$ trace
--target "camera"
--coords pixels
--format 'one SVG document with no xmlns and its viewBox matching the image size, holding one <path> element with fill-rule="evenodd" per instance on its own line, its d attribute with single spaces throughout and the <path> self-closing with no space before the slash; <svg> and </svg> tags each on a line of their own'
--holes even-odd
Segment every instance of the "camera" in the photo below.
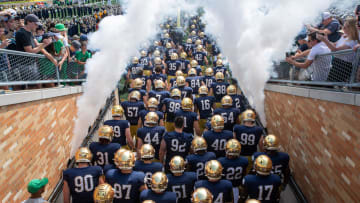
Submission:
<svg viewBox="0 0 360 203">
<path fill-rule="evenodd" d="M 286 57 L 294 56 L 295 54 L 295 52 L 286 52 Z"/>
</svg>

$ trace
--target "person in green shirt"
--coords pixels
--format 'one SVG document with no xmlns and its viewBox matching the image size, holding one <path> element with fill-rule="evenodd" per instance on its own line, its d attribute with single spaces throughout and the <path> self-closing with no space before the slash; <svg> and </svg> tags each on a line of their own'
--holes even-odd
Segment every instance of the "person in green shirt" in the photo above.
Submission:
<svg viewBox="0 0 360 203">
<path fill-rule="evenodd" d="M 90 53 L 87 49 L 87 41 L 86 43 L 85 41 L 81 43 L 81 50 L 77 51 L 75 54 L 75 62 L 80 66 L 78 66 L 80 74 L 79 73 L 78 78 L 84 78 L 86 77 L 85 73 L 85 69 L 84 67 L 86 63 L 87 59 L 91 58 L 92 56 L 91 51 Z"/>
</svg>

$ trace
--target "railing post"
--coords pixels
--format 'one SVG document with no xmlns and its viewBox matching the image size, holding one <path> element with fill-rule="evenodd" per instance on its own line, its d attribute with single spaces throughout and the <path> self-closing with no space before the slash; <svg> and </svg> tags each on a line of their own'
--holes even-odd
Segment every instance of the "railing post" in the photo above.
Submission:
<svg viewBox="0 0 360 203">
<path fill-rule="evenodd" d="M 55 66 L 56 71 L 56 75 L 57 79 L 58 87 L 60 87 L 60 75 L 58 66 Z"/>
<path fill-rule="evenodd" d="M 355 58 L 352 64 L 352 71 L 349 83 L 351 84 L 357 82 L 355 81 L 358 69 L 360 57 L 360 48 L 358 48 L 356 53 Z"/>
</svg>

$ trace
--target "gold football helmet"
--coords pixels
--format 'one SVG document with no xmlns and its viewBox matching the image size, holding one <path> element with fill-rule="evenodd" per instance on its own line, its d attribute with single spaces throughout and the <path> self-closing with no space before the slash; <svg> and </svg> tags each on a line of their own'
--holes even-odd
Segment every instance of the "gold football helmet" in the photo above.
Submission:
<svg viewBox="0 0 360 203">
<path fill-rule="evenodd" d="M 223 66 L 223 62 L 222 59 L 218 59 L 216 62 L 216 66 L 219 67 Z"/>
<path fill-rule="evenodd" d="M 185 86 L 185 82 L 186 82 L 185 78 L 182 76 L 180 76 L 176 78 L 176 83 L 178 87 L 182 87 Z"/>
<path fill-rule="evenodd" d="M 161 65 L 162 63 L 162 61 L 160 57 L 155 57 L 154 61 L 155 63 L 155 65 Z"/>
<path fill-rule="evenodd" d="M 141 95 L 139 91 L 133 91 L 129 94 L 129 98 L 132 99 L 136 99 L 138 102 L 140 99 Z"/>
<path fill-rule="evenodd" d="M 196 50 L 196 51 L 201 52 L 203 50 L 203 46 L 201 45 L 197 45 Z"/>
<path fill-rule="evenodd" d="M 159 118 L 156 112 L 150 112 L 146 114 L 144 124 L 145 126 L 150 127 L 157 125 L 158 123 Z"/>
<path fill-rule="evenodd" d="M 124 109 L 119 105 L 114 105 L 112 108 L 112 116 L 115 117 L 122 117 L 124 114 Z"/>
<path fill-rule="evenodd" d="M 253 110 L 247 109 L 249 110 L 245 110 L 242 114 L 241 118 L 242 122 L 250 121 L 251 122 L 255 122 L 256 116 L 255 112 Z"/>
<path fill-rule="evenodd" d="M 134 64 L 138 64 L 139 62 L 139 61 L 138 57 L 133 57 L 132 62 Z"/>
<path fill-rule="evenodd" d="M 147 106 L 149 108 L 158 108 L 159 102 L 156 98 L 152 97 L 150 98 L 149 98 Z"/>
<path fill-rule="evenodd" d="M 192 60 L 190 63 L 190 64 L 192 68 L 196 68 L 198 66 L 198 62 L 196 60 Z"/>
<path fill-rule="evenodd" d="M 140 53 L 142 57 L 146 57 L 147 56 L 147 52 L 144 50 L 143 49 Z"/>
<path fill-rule="evenodd" d="M 183 59 L 185 59 L 187 56 L 186 52 L 181 52 L 180 57 Z"/>
<path fill-rule="evenodd" d="M 184 159 L 180 156 L 174 156 L 170 161 L 169 165 L 170 167 L 170 171 L 174 174 L 182 173 L 184 172 L 186 163 Z"/>
<path fill-rule="evenodd" d="M 197 74 L 196 69 L 194 68 L 190 68 L 190 70 L 188 72 L 188 76 L 196 76 Z"/>
<path fill-rule="evenodd" d="M 151 200 L 146 200 L 141 203 L 157 203 L 155 201 Z"/>
<path fill-rule="evenodd" d="M 177 60 L 178 58 L 178 54 L 176 53 L 172 53 L 171 56 L 171 60 Z"/>
<path fill-rule="evenodd" d="M 271 135 L 267 135 L 263 141 L 264 149 L 269 150 L 278 150 L 279 148 L 279 142 L 278 138 L 274 135 L 270 134 Z"/>
<path fill-rule="evenodd" d="M 195 45 L 202 45 L 202 41 L 199 39 L 198 38 L 195 42 Z"/>
<path fill-rule="evenodd" d="M 192 39 L 190 38 L 188 38 L 186 42 L 189 44 L 193 43 L 192 42 Z"/>
<path fill-rule="evenodd" d="M 199 35 L 201 38 L 204 38 L 205 34 L 204 32 L 200 32 Z"/>
<path fill-rule="evenodd" d="M 213 117 L 212 115 L 211 121 L 211 125 L 212 129 L 216 130 L 220 130 L 224 128 L 224 118 L 220 115 L 214 115 Z"/>
<path fill-rule="evenodd" d="M 92 154 L 90 150 L 88 150 L 90 149 L 86 147 L 82 147 L 78 149 L 75 155 L 75 162 L 78 163 L 82 163 L 84 162 L 91 163 L 92 159 Z"/>
<path fill-rule="evenodd" d="M 213 76 L 213 69 L 211 68 L 206 68 L 205 73 L 206 76 Z"/>
<path fill-rule="evenodd" d="M 159 46 L 159 41 L 154 41 L 154 46 Z"/>
<path fill-rule="evenodd" d="M 192 111 L 193 107 L 193 102 L 190 98 L 186 97 L 185 99 L 184 97 L 181 103 L 181 108 L 185 111 Z"/>
<path fill-rule="evenodd" d="M 221 105 L 224 106 L 232 106 L 233 105 L 233 101 L 231 97 L 228 95 L 224 96 L 221 100 Z"/>
<path fill-rule="evenodd" d="M 164 36 L 164 38 L 169 38 L 171 36 L 167 33 L 165 33 Z M 166 27 L 167 28 L 170 26 L 167 24 Z"/>
<path fill-rule="evenodd" d="M 207 145 L 206 141 L 203 137 L 199 136 L 195 136 L 193 140 L 192 139 L 191 147 L 193 151 L 194 152 L 196 153 L 198 151 L 207 150 Z"/>
<path fill-rule="evenodd" d="M 153 159 L 155 154 L 155 150 L 152 145 L 148 144 L 143 144 L 141 147 L 140 151 L 140 155 L 141 159 Z"/>
<path fill-rule="evenodd" d="M 257 157 L 255 161 L 254 166 L 256 172 L 261 175 L 269 175 L 272 169 L 272 162 L 270 158 L 267 156 L 265 155 L 261 155 Z"/>
<path fill-rule="evenodd" d="M 107 140 L 111 141 L 114 135 L 114 133 L 112 127 L 108 126 L 109 125 L 106 125 L 102 126 L 99 130 L 98 137 L 103 139 L 107 139 Z"/>
<path fill-rule="evenodd" d="M 175 89 L 171 90 L 170 96 L 173 97 L 181 97 L 181 91 L 177 88 L 173 88 Z"/>
<path fill-rule="evenodd" d="M 220 162 L 216 160 L 211 160 L 207 162 L 206 161 L 205 170 L 205 176 L 210 180 L 220 180 L 222 175 L 223 168 Z"/>
<path fill-rule="evenodd" d="M 118 153 L 115 153 L 114 160 L 115 164 L 119 169 L 124 170 L 130 170 L 134 167 L 135 163 L 135 156 L 133 152 L 129 150 L 123 150 Z M 120 148 L 119 150 L 121 150 Z"/>
<path fill-rule="evenodd" d="M 167 42 L 169 43 L 166 43 L 166 48 L 168 49 L 172 48 L 172 47 L 171 43 Z"/>
<path fill-rule="evenodd" d="M 168 183 L 168 179 L 165 173 L 163 172 L 157 172 L 153 174 L 151 180 L 151 189 L 155 192 L 160 193 L 166 190 L 167 188 Z"/>
<path fill-rule="evenodd" d="M 227 88 L 227 94 L 230 95 L 236 95 L 236 86 L 234 85 L 229 85 Z"/>
<path fill-rule="evenodd" d="M 110 184 L 104 183 L 99 185 L 95 188 L 93 196 L 94 200 L 95 203 L 112 203 L 113 201 L 114 195 L 114 191 Z"/>
<path fill-rule="evenodd" d="M 204 187 L 199 187 L 201 188 L 197 188 L 192 194 L 191 201 L 193 203 L 212 203 L 213 201 L 213 196 L 209 190 Z"/>
<path fill-rule="evenodd" d="M 164 89 L 165 87 L 165 83 L 161 80 L 155 80 L 155 85 L 154 83 L 155 89 Z"/>
<path fill-rule="evenodd" d="M 254 199 L 248 199 L 248 201 L 247 199 L 245 203 L 261 203 L 261 201 Z"/>
<path fill-rule="evenodd" d="M 156 49 L 153 54 L 154 54 L 155 57 L 160 57 L 160 53 L 161 54 L 159 50 Z"/>
<path fill-rule="evenodd" d="M 191 29 L 195 29 L 196 28 L 195 24 L 192 24 L 191 27 Z"/>
<path fill-rule="evenodd" d="M 142 79 L 138 78 L 137 78 L 133 80 L 133 88 L 142 88 L 143 84 L 143 83 Z"/>
<path fill-rule="evenodd" d="M 183 72 L 181 70 L 177 70 L 179 71 L 175 71 L 177 72 L 175 73 L 176 77 L 183 76 L 184 76 Z"/>
<path fill-rule="evenodd" d="M 230 139 L 226 144 L 225 151 L 226 151 L 226 155 L 233 156 L 239 156 L 241 151 L 241 145 L 238 140 L 234 139 Z"/>
<path fill-rule="evenodd" d="M 191 36 L 196 36 L 196 31 L 192 30 L 194 31 L 191 31 Z"/>
<path fill-rule="evenodd" d="M 203 85 L 199 88 L 198 92 L 199 90 L 199 95 L 207 95 L 208 93 L 208 88 L 204 85 Z"/>
<path fill-rule="evenodd" d="M 218 59 L 222 59 L 222 54 L 220 52 L 217 56 Z"/>
<path fill-rule="evenodd" d="M 215 75 L 215 79 L 216 81 L 223 80 L 224 80 L 224 74 L 221 72 L 217 72 Z"/>
</svg>

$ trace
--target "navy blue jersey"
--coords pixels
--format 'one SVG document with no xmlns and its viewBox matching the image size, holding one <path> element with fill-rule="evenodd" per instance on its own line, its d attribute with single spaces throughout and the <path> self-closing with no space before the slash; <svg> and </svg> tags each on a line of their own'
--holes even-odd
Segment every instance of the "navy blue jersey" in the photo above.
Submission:
<svg viewBox="0 0 360 203">
<path fill-rule="evenodd" d="M 177 53 L 177 50 L 172 48 L 171 49 L 167 49 L 165 53 L 166 57 L 166 61 L 172 60 L 171 59 L 172 52 L 173 53 Z"/>
<path fill-rule="evenodd" d="M 186 43 L 184 46 L 184 49 L 187 54 L 192 53 L 192 52 L 194 48 L 194 44 L 190 43 Z"/>
<path fill-rule="evenodd" d="M 223 174 L 225 175 L 225 179 L 231 181 L 233 186 L 233 187 L 237 187 L 241 185 L 242 184 L 243 174 L 245 174 L 247 166 L 248 166 L 248 159 L 244 157 L 240 157 L 233 159 L 229 159 L 226 157 L 220 157 L 218 160 L 221 164 L 223 167 Z"/>
<path fill-rule="evenodd" d="M 220 51 L 219 47 L 215 44 L 212 44 L 212 54 L 213 56 L 217 56 L 220 52 Z"/>
<path fill-rule="evenodd" d="M 283 177 L 284 179 L 284 173 L 286 168 L 288 168 L 289 160 L 290 159 L 288 154 L 284 152 L 279 152 L 272 154 L 268 154 L 264 152 L 255 152 L 253 155 L 252 160 L 254 161 L 258 156 L 262 155 L 266 155 L 271 158 L 272 162 L 272 173 L 280 176 L 282 180 Z"/>
<path fill-rule="evenodd" d="M 173 132 L 166 132 L 163 138 L 166 143 L 166 150 L 167 148 L 166 157 L 166 162 L 164 163 L 169 163 L 172 157 L 177 156 L 186 157 L 186 156 L 189 152 L 192 140 L 193 140 L 193 136 L 190 134 L 183 132 L 184 133 L 179 133 L 175 131 L 171 131 Z M 164 165 L 167 167 L 168 164 Z"/>
<path fill-rule="evenodd" d="M 245 97 L 242 95 L 231 95 L 231 97 L 233 101 L 233 107 L 239 109 L 241 113 L 242 112 L 246 110 L 245 101 Z"/>
<path fill-rule="evenodd" d="M 188 77 L 187 76 L 186 81 L 193 90 L 193 94 L 198 94 L 198 91 L 202 83 L 201 84 L 203 77 L 201 76 L 191 76 L 193 77 Z"/>
<path fill-rule="evenodd" d="M 224 130 L 221 132 L 215 132 L 211 130 L 204 132 L 203 136 L 206 141 L 208 146 L 207 151 L 215 153 L 217 158 L 225 156 L 225 148 L 227 141 L 233 138 L 233 133 L 230 131 Z"/>
<path fill-rule="evenodd" d="M 263 203 L 274 203 L 278 201 L 276 201 L 281 183 L 280 177 L 277 175 L 271 174 L 268 176 L 250 175 L 246 175 L 243 180 L 243 184 L 246 189 L 247 189 L 248 195 L 252 198 L 260 200 Z"/>
<path fill-rule="evenodd" d="M 141 96 L 140 99 L 140 101 L 143 101 L 143 97 L 146 96 L 147 93 L 145 89 L 140 89 L 130 88 L 128 91 L 129 94 L 134 91 L 139 91 Z"/>
<path fill-rule="evenodd" d="M 177 86 L 176 79 L 177 78 L 174 78 L 170 79 L 170 86 L 172 87 L 176 87 Z"/>
<path fill-rule="evenodd" d="M 153 86 L 153 90 L 154 88 L 154 81 L 156 80 L 160 80 L 164 82 L 164 84 L 167 79 L 167 75 L 163 74 L 159 74 L 155 73 L 151 75 L 150 74 L 150 79 L 151 79 Z"/>
<path fill-rule="evenodd" d="M 127 101 L 125 101 L 121 103 L 122 108 L 123 107 L 125 114 L 126 118 L 130 123 L 132 125 L 137 125 L 138 123 L 139 116 L 139 112 L 144 109 L 145 109 L 144 104 L 142 101 L 133 102 Z"/>
<path fill-rule="evenodd" d="M 162 91 L 151 90 L 149 93 L 149 98 L 154 97 L 158 100 L 159 103 L 158 108 L 160 111 L 161 105 L 162 103 L 165 98 L 169 98 L 170 96 L 170 95 L 169 91 L 164 90 Z"/>
<path fill-rule="evenodd" d="M 129 121 L 125 120 L 108 120 L 104 122 L 104 125 L 107 125 L 112 127 L 114 134 L 114 136 L 112 140 L 112 143 L 118 143 L 122 146 L 126 145 L 126 138 L 125 133 L 126 129 L 130 127 L 130 125 Z"/>
<path fill-rule="evenodd" d="M 195 60 L 197 61 L 200 66 L 203 66 L 204 64 L 204 57 L 206 57 L 206 53 L 204 52 L 195 52 L 193 55 Z"/>
<path fill-rule="evenodd" d="M 177 60 L 170 60 L 166 62 L 167 66 L 167 74 L 171 76 L 175 76 L 176 71 L 179 70 L 180 70 L 181 66 L 181 62 Z"/>
<path fill-rule="evenodd" d="M 149 67 L 151 59 L 149 58 L 151 57 L 146 57 L 148 56 L 144 57 L 140 57 L 139 61 L 144 67 L 145 68 Z"/>
<path fill-rule="evenodd" d="M 261 137 L 263 134 L 263 130 L 262 128 L 258 126 L 250 127 L 243 125 L 235 125 L 234 128 L 234 132 L 237 140 L 241 143 L 242 147 L 241 151 L 241 155 L 245 156 L 249 156 L 253 155 L 253 153 L 257 151 L 257 146 Z"/>
<path fill-rule="evenodd" d="M 121 145 L 117 143 L 101 144 L 98 142 L 92 142 L 89 147 L 90 150 L 93 156 L 92 164 L 97 165 L 103 167 L 108 164 L 114 164 L 114 160 L 113 160 L 115 152 L 120 149 Z"/>
<path fill-rule="evenodd" d="M 219 203 L 230 202 L 233 200 L 232 189 L 232 184 L 230 181 L 226 180 L 220 180 L 216 182 L 211 182 L 207 180 L 200 180 L 196 182 L 194 187 L 197 188 L 204 187 L 208 189 L 213 196 L 213 202 Z"/>
<path fill-rule="evenodd" d="M 150 111 L 151 110 L 143 109 L 145 110 L 141 110 L 139 114 L 140 114 L 140 118 L 142 122 L 143 126 L 144 125 L 145 117 Z M 159 119 L 158 123 L 160 123 L 160 120 L 164 118 L 164 113 L 160 111 L 156 111 L 154 112 L 158 115 Z"/>
<path fill-rule="evenodd" d="M 213 82 L 211 86 L 211 88 L 216 99 L 216 102 L 221 102 L 222 97 L 226 95 L 227 94 L 226 90 L 229 85 L 229 83 L 225 82 Z"/>
<path fill-rule="evenodd" d="M 215 102 L 215 97 L 211 96 L 202 96 L 195 99 L 194 103 L 199 111 L 200 117 L 200 119 L 206 119 L 212 116 L 212 109 L 213 105 Z"/>
<path fill-rule="evenodd" d="M 130 77 L 133 79 L 137 78 L 142 76 L 143 75 L 138 73 L 142 73 L 142 72 L 144 68 L 142 64 L 132 64 L 126 68 L 128 69 L 126 70 L 130 71 Z"/>
<path fill-rule="evenodd" d="M 171 43 L 172 41 L 172 39 L 170 38 L 162 38 L 160 41 L 163 46 L 164 46 L 168 43 Z"/>
<path fill-rule="evenodd" d="M 113 188 L 115 193 L 113 202 L 116 203 L 124 202 L 128 203 L 139 202 L 139 190 L 144 184 L 145 173 L 137 171 L 132 171 L 131 173 L 127 174 L 122 173 L 119 169 L 112 169 L 108 171 L 107 172 L 105 176 L 107 184 L 108 182 Z"/>
<path fill-rule="evenodd" d="M 153 162 L 149 164 L 144 163 L 142 160 L 137 160 L 133 169 L 135 171 L 140 171 L 144 173 L 145 174 L 145 178 L 150 179 L 151 179 L 152 175 L 157 172 L 161 172 L 165 169 L 163 169 L 163 165 L 159 162 Z"/>
<path fill-rule="evenodd" d="M 107 164 L 109 165 L 105 165 L 103 169 L 104 174 L 107 174 L 105 173 L 111 169 L 116 169 L 117 168 L 115 164 Z"/>
<path fill-rule="evenodd" d="M 183 117 L 184 119 L 184 126 L 183 130 L 184 132 L 194 134 L 194 122 L 197 121 L 198 121 L 198 117 L 197 113 L 189 111 L 184 111 L 181 109 L 175 112 L 175 118 L 178 117 Z"/>
<path fill-rule="evenodd" d="M 203 179 L 205 180 L 206 179 L 205 174 L 205 170 L 204 172 L 206 162 L 211 160 L 215 160 L 216 158 L 216 156 L 214 152 L 206 152 L 203 154 L 191 154 L 186 157 L 187 162 L 189 171 L 195 171 L 197 175 L 197 178 L 198 180 Z"/>
<path fill-rule="evenodd" d="M 179 110 L 181 106 L 181 101 L 179 98 L 178 100 L 171 98 L 165 98 L 163 101 L 163 105 L 165 105 L 166 121 L 167 122 L 174 122 L 175 116 L 175 112 Z"/>
<path fill-rule="evenodd" d="M 227 70 L 225 66 L 217 66 L 213 68 L 214 72 L 215 75 L 217 72 L 220 72 L 224 74 L 224 77 Z"/>
<path fill-rule="evenodd" d="M 181 64 L 180 66 L 180 70 L 184 73 L 187 73 L 188 71 L 188 67 L 190 63 L 190 61 L 185 59 L 181 59 L 179 60 Z"/>
<path fill-rule="evenodd" d="M 168 190 L 172 191 L 172 192 L 176 193 L 177 197 L 177 202 L 190 203 L 191 203 L 191 195 L 193 191 L 195 182 L 197 181 L 197 176 L 195 172 L 185 172 L 180 176 L 175 176 L 172 174 L 167 174 L 168 180 Z"/>
<path fill-rule="evenodd" d="M 233 128 L 236 123 L 237 119 L 240 114 L 240 110 L 235 108 L 231 108 L 233 107 L 229 108 L 219 108 L 215 109 L 213 113 L 214 113 L 215 116 L 216 114 L 221 115 L 224 119 L 224 129 L 226 130 L 233 131 Z"/>
<path fill-rule="evenodd" d="M 155 158 L 158 159 L 159 159 L 159 152 L 161 141 L 165 132 L 165 127 L 161 126 L 149 127 L 144 126 L 144 127 L 138 129 L 137 132 L 137 137 L 141 139 L 144 144 L 150 144 L 154 147 L 155 151 Z"/>
<path fill-rule="evenodd" d="M 152 200 L 157 203 L 177 203 L 176 194 L 177 193 L 166 191 L 160 194 L 154 192 L 150 189 L 148 189 L 143 191 L 142 191 L 140 195 L 140 201 L 142 202 L 146 200 Z"/>
<path fill-rule="evenodd" d="M 181 97 L 182 99 L 186 97 L 192 98 L 193 89 L 191 87 L 187 87 L 185 86 L 183 87 L 178 87 L 178 88 L 181 92 Z"/>
<path fill-rule="evenodd" d="M 88 166 L 90 167 L 78 168 L 74 168 L 66 169 L 63 173 L 63 178 L 68 184 L 70 192 L 73 202 L 93 203 L 94 202 L 93 197 L 93 192 L 95 188 L 99 183 L 99 179 L 103 174 L 102 168 L 98 166 Z"/>
<path fill-rule="evenodd" d="M 204 76 L 203 78 L 203 82 L 204 82 L 208 89 L 210 89 L 212 84 L 213 83 L 217 80 L 215 80 L 215 77 L 211 76 Z"/>
<path fill-rule="evenodd" d="M 195 69 L 198 77 L 199 75 L 200 77 L 200 75 L 202 72 L 202 68 L 199 66 L 198 65 Z"/>
</svg>

